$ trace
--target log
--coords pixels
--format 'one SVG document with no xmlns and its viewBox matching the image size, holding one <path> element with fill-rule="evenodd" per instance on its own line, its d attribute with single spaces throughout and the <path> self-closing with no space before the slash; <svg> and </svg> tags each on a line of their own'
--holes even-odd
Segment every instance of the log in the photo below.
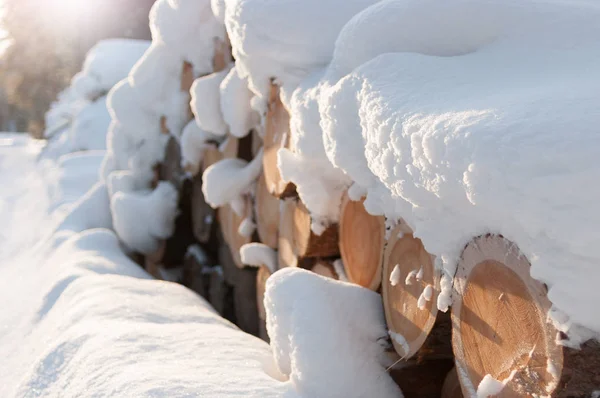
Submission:
<svg viewBox="0 0 600 398">
<path fill-rule="evenodd" d="M 441 398 L 463 398 L 462 391 L 457 372 L 456 367 L 454 367 L 447 375 L 443 385 L 441 394 Z"/>
<path fill-rule="evenodd" d="M 181 149 L 178 140 L 172 136 L 168 140 L 163 161 L 159 164 L 159 181 L 168 181 L 179 191 L 182 187 L 182 182 L 184 179 L 185 173 L 181 166 Z"/>
<path fill-rule="evenodd" d="M 311 269 L 311 271 L 319 275 L 327 277 L 336 280 L 340 279 L 339 278 L 332 263 L 332 262 L 322 259 L 317 259 Z"/>
<path fill-rule="evenodd" d="M 239 142 L 238 138 L 228 135 L 226 139 L 223 143 L 220 148 L 221 153 L 223 158 L 229 159 L 236 158 L 238 154 L 239 148 Z"/>
<path fill-rule="evenodd" d="M 163 268 L 168 269 L 177 268 L 182 265 L 186 253 L 189 246 L 195 243 L 192 218 L 192 195 L 193 185 L 191 180 L 187 179 L 182 181 L 180 191 L 178 206 L 178 213 L 175 222 L 173 234 L 165 242 L 165 249 L 160 262 Z"/>
<path fill-rule="evenodd" d="M 198 242 L 202 243 L 206 243 L 210 240 L 216 219 L 215 211 L 211 206 L 206 203 L 202 190 L 202 174 L 198 173 L 193 179 L 192 198 L 192 213 L 193 233 Z"/>
<path fill-rule="evenodd" d="M 407 362 L 402 362 L 401 366 L 396 367 L 390 371 L 390 375 L 400 387 L 405 398 L 436 398 L 443 397 L 442 391 L 446 376 L 453 366 L 453 362 L 451 359 L 441 360 L 433 360 L 419 361 L 412 359 Z"/>
<path fill-rule="evenodd" d="M 218 72 L 223 71 L 232 60 L 231 54 L 231 50 L 228 38 L 227 36 L 224 41 L 218 38 L 215 38 L 215 43 L 213 59 L 213 72 Z"/>
<path fill-rule="evenodd" d="M 207 276 L 207 269 L 213 266 L 203 251 L 198 245 L 194 244 L 188 248 L 183 263 L 183 269 L 182 284 L 203 297 L 203 298 L 208 299 L 210 282 Z"/>
<path fill-rule="evenodd" d="M 223 159 L 223 153 L 219 149 L 217 145 L 213 144 L 209 144 L 205 147 L 202 159 L 202 171 L 204 171 L 213 164 Z"/>
<path fill-rule="evenodd" d="M 556 343 L 558 332 L 547 316 L 551 306 L 545 286 L 530 276 L 530 264 L 515 245 L 499 235 L 485 235 L 473 239 L 465 248 L 459 261 L 454 281 L 454 302 L 452 308 L 453 336 L 452 340 L 461 387 L 464 395 L 470 397 L 487 374 L 500 382 L 508 380 L 498 397 L 550 396 L 590 396 L 598 384 L 594 388 L 589 381 L 598 375 L 597 367 L 593 368 L 589 366 L 595 360 L 598 365 L 598 350 L 591 350 L 592 358 L 579 364 L 583 369 L 566 368 L 573 355 L 567 348 L 563 357 L 563 348 Z M 563 369 L 570 374 L 578 374 L 578 378 L 560 386 Z M 562 395 L 565 388 L 582 394 Z"/>
<path fill-rule="evenodd" d="M 334 224 L 326 228 L 321 235 L 317 235 L 311 231 L 311 217 L 307 209 L 301 201 L 296 201 L 293 213 L 293 246 L 294 252 L 298 258 L 313 257 L 333 257 L 339 255 L 338 234 L 338 225 Z"/>
<path fill-rule="evenodd" d="M 251 133 L 252 137 L 252 156 L 255 157 L 263 146 L 263 141 L 262 137 L 258 133 L 257 129 L 253 129 Z"/>
<path fill-rule="evenodd" d="M 265 132 L 263 146 L 264 150 L 263 157 L 263 171 L 266 183 L 270 193 L 275 196 L 281 198 L 291 197 L 296 195 L 296 189 L 293 183 L 285 183 L 282 179 L 277 163 L 277 152 L 280 148 L 289 147 L 290 134 L 289 119 L 289 114 L 281 101 L 279 93 L 279 87 L 272 83 L 271 86 L 265 124 Z"/>
<path fill-rule="evenodd" d="M 265 341 L 269 342 L 269 338 L 266 327 L 266 311 L 264 305 L 264 297 L 266 286 L 267 279 L 271 276 L 271 272 L 267 266 L 261 266 L 258 270 L 256 287 L 257 303 L 259 322 L 259 337 Z"/>
<path fill-rule="evenodd" d="M 193 65 L 185 60 L 183 63 L 181 76 L 180 87 L 181 92 L 189 92 L 193 83 L 195 79 Z"/>
<path fill-rule="evenodd" d="M 242 330 L 255 336 L 259 335 L 259 323 L 256 287 L 258 269 L 254 267 L 247 267 L 238 270 L 237 280 L 234 289 L 234 302 L 236 323 Z"/>
<path fill-rule="evenodd" d="M 278 264 L 279 268 L 290 267 L 296 267 L 298 264 L 298 260 L 293 248 L 293 231 L 294 213 L 296 205 L 296 200 L 291 198 L 280 201 L 279 212 L 280 210 L 278 234 Z"/>
<path fill-rule="evenodd" d="M 242 263 L 239 249 L 245 244 L 252 242 L 252 234 L 249 236 L 244 236 L 239 233 L 240 227 L 245 220 L 252 218 L 252 206 L 250 200 L 246 197 L 244 211 L 242 216 L 237 215 L 231 208 L 229 205 L 223 206 L 229 209 L 225 211 L 226 219 L 221 222 L 225 223 L 224 228 L 227 232 L 226 238 L 228 239 L 228 244 L 230 248 L 234 262 L 240 268 L 244 268 L 245 265 Z"/>
<path fill-rule="evenodd" d="M 395 349 L 402 358 L 407 359 L 413 357 L 424 344 L 436 322 L 438 312 L 437 307 L 437 297 L 440 291 L 440 271 L 434 268 L 434 259 L 424 248 L 420 239 L 414 238 L 412 231 L 404 222 L 400 222 L 392 231 L 387 243 L 384 253 L 382 277 L 382 294 L 386 319 L 390 332 L 396 334 L 397 338 L 392 334 L 392 342 Z"/>
<path fill-rule="evenodd" d="M 264 176 L 262 173 L 259 177 L 256 187 L 255 196 L 255 207 L 257 230 L 258 235 L 261 242 L 274 249 L 277 249 L 278 245 L 279 213 L 280 212 L 278 199 L 270 194 L 267 188 Z"/>
<path fill-rule="evenodd" d="M 364 209 L 364 199 L 353 201 L 345 194 L 342 200 L 339 227 L 339 244 L 341 257 L 343 262 L 348 281 L 375 291 L 380 287 L 382 274 L 381 270 L 385 241 L 385 218 L 381 216 L 373 216 Z"/>
</svg>

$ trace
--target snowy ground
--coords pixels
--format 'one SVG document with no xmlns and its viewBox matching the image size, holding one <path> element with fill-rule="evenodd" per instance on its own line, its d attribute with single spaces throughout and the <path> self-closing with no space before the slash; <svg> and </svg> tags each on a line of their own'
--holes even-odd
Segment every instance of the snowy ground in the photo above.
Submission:
<svg viewBox="0 0 600 398">
<path fill-rule="evenodd" d="M 0 343 L 0 397 L 284 397 L 288 398 L 331 397 L 402 397 L 401 392 L 384 370 L 389 361 L 383 354 L 386 333 L 380 295 L 357 286 L 328 279 L 306 271 L 293 269 L 280 272 L 268 281 L 265 302 L 271 346 L 239 329 L 219 316 L 203 299 L 181 285 L 155 280 L 126 256 L 112 228 L 106 188 L 97 181 L 103 151 L 76 152 L 54 159 L 43 148 L 43 144 L 21 136 L 0 133 L 0 223 L 2 227 L 0 249 Z"/>
<path fill-rule="evenodd" d="M 202 299 L 181 286 L 154 280 L 122 254 L 114 234 L 106 229 L 93 229 L 80 233 L 74 231 L 53 233 L 70 204 L 65 202 L 85 193 L 97 174 L 95 167 L 78 168 L 81 172 L 74 178 L 65 175 L 72 171 L 49 160 L 43 166 L 35 161 L 42 147 L 24 137 L 0 134 L 0 223 L 3 227 L 0 248 L 0 299 L 4 304 L 0 313 L 0 397 L 78 396 L 203 396 L 210 397 L 240 395 L 261 397 L 278 396 L 285 385 L 269 377 L 263 370 L 262 359 L 271 357 L 268 346 L 263 342 L 242 332 L 216 315 Z M 80 156 L 78 167 L 85 162 L 98 165 L 97 154 Z M 57 202 L 64 202 L 53 212 L 49 211 Z M 67 199 L 58 190 L 69 191 Z"/>
</svg>

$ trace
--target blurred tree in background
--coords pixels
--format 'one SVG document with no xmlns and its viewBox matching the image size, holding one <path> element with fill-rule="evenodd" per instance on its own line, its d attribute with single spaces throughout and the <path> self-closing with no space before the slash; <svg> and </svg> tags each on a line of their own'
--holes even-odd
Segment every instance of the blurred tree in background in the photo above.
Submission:
<svg viewBox="0 0 600 398">
<path fill-rule="evenodd" d="M 0 37 L 0 47 L 7 46 L 3 53 L 0 53 L 0 130 L 6 128 L 9 118 L 19 131 L 29 130 L 35 137 L 40 137 L 43 131 L 44 115 L 59 92 L 67 86 L 72 76 L 80 70 L 87 51 L 99 40 L 110 38 L 150 39 L 148 20 L 149 11 L 155 0 L 0 0 L 2 11 L 0 26 L 5 32 L 5 38 Z"/>
</svg>

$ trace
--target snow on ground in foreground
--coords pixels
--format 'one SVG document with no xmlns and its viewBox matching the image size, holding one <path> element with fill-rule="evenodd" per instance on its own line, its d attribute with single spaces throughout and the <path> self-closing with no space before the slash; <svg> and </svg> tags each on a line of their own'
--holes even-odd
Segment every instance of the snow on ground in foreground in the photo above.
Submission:
<svg viewBox="0 0 600 398">
<path fill-rule="evenodd" d="M 382 349 L 377 341 L 385 331 L 382 325 L 381 302 L 375 293 L 306 273 L 283 273 L 269 285 L 268 301 L 270 329 L 277 336 L 273 349 L 279 360 L 289 361 L 291 368 L 277 366 L 269 346 L 261 340 L 246 334 L 216 314 L 204 300 L 181 285 L 154 280 L 126 256 L 110 226 L 107 187 L 102 183 L 96 183 L 100 154 L 96 152 L 71 154 L 55 162 L 48 159 L 38 162 L 40 146 L 26 138 L 0 135 L 0 222 L 3 226 L 0 247 L 0 327 L 0 397 L 79 397 L 83 396 L 164 397 L 192 396 L 199 397 L 366 397 L 376 390 L 380 396 L 398 396 L 399 392 L 380 364 Z M 312 290 L 309 301 L 296 293 Z M 342 360 L 337 359 L 340 352 L 354 352 Z M 360 385 L 371 387 L 361 393 Z M 357 305 L 348 305 L 355 299 Z"/>
</svg>

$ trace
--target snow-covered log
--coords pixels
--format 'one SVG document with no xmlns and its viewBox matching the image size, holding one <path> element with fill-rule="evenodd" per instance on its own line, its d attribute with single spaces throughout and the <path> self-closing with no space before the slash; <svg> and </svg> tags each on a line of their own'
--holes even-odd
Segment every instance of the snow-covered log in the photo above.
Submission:
<svg viewBox="0 0 600 398">
<path fill-rule="evenodd" d="M 342 200 L 339 225 L 339 240 L 340 252 L 347 276 L 349 281 L 376 291 L 381 283 L 381 271 L 385 240 L 385 218 L 381 216 L 373 216 L 364 209 L 364 199 L 353 202 L 346 193 Z"/>
<path fill-rule="evenodd" d="M 338 236 L 338 224 L 328 226 L 318 235 L 311 229 L 312 221 L 307 209 L 301 201 L 296 201 L 293 207 L 293 248 L 295 253 L 299 258 L 312 257 L 330 257 L 339 255 Z"/>
</svg>

